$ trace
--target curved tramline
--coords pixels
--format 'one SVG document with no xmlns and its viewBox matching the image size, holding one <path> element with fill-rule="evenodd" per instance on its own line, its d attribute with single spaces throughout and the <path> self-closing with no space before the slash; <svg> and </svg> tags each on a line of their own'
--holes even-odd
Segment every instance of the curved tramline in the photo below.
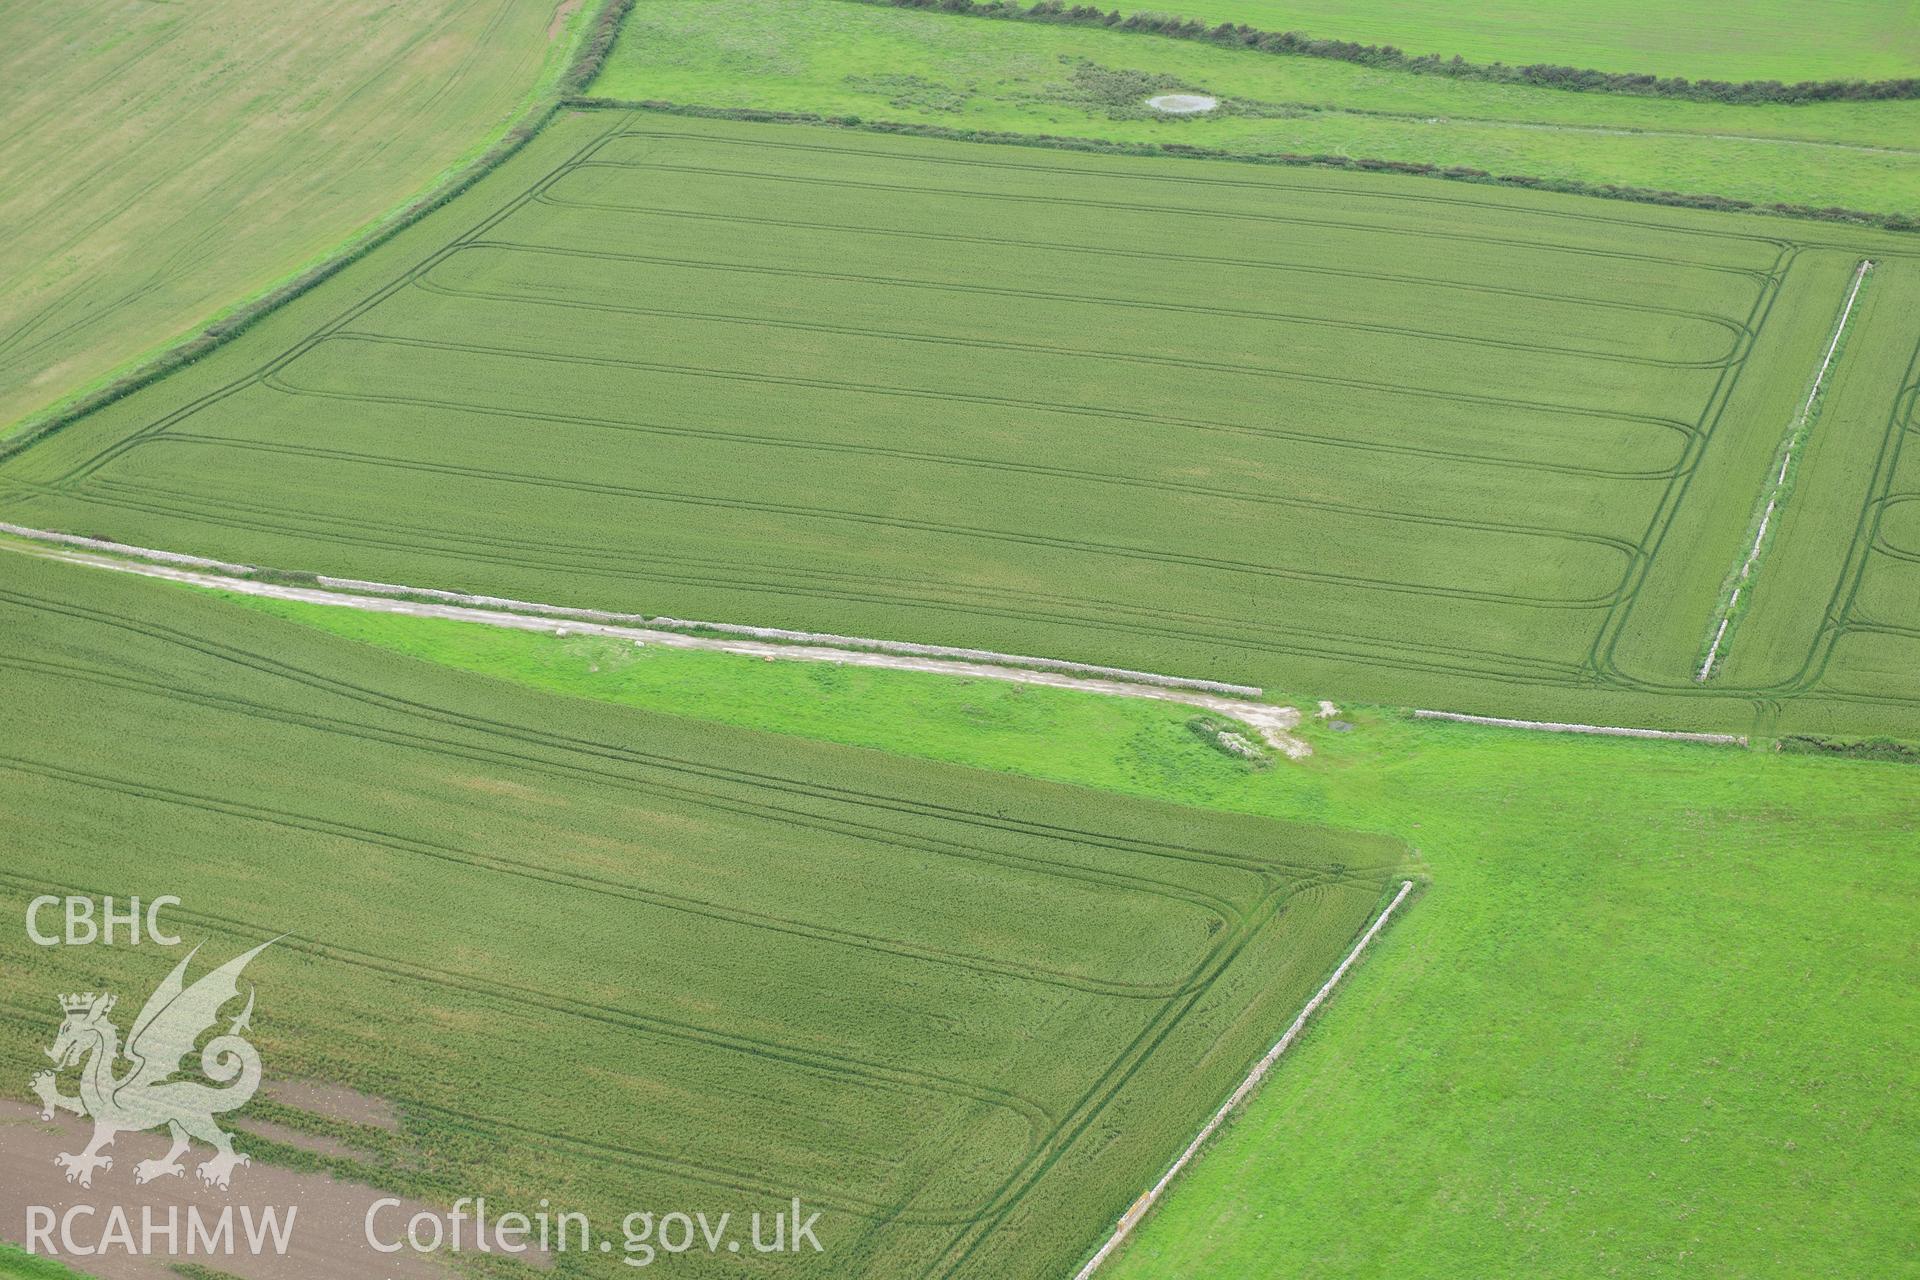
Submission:
<svg viewBox="0 0 1920 1280">
<path fill-rule="evenodd" d="M 1806 348 L 1809 310 L 1845 241 L 1872 253 L 1878 283 L 1834 369 L 1833 421 L 1883 413 L 1876 372 L 1915 260 L 1867 231 L 1794 231 L 1757 220 L 1229 163 L 1104 157 L 599 109 L 573 114 L 467 195 L 196 368 L 90 416 L 0 465 L 0 516 L 237 561 L 622 613 L 725 618 L 780 630 L 875 636 L 1520 719 L 1743 733 L 1771 677 L 1728 669 L 1703 687 L 1675 670 L 1695 642 L 1678 638 L 1734 525 L 1726 501 L 1765 451 L 1759 423 L 1783 420 L 1779 371 Z M 1782 702 L 1781 723 L 1873 729 L 1900 718 L 1898 677 L 1881 712 L 1813 685 Z M 1749 663 L 1812 641 L 1796 619 L 1755 616 Z M 1794 577 L 1832 571 L 1788 523 L 1778 536 Z M 1806 482 L 1840 486 L 1844 467 L 1812 452 Z M 968 226 L 1019 209 L 1019 234 L 1001 239 Z"/>
<path fill-rule="evenodd" d="M 1758 620 L 1746 629 L 1747 641 L 1729 656 L 1724 647 L 1735 581 L 1725 580 L 1713 600 L 1700 599 L 1701 578 L 1660 606 L 1665 625 L 1680 626 L 1686 610 L 1713 611 L 1683 679 L 1695 686 L 1725 684 L 1757 694 L 1757 718 L 1771 730 L 1786 705 L 1779 697 L 1810 696 L 1857 708 L 1877 703 L 1884 709 L 1877 723 L 1897 733 L 1920 700 L 1906 690 L 1902 667 L 1881 663 L 1873 675 L 1874 692 L 1828 680 L 1825 672 L 1847 636 L 1864 634 L 1870 624 L 1855 611 L 1873 561 L 1872 543 L 1879 513 L 1899 468 L 1900 448 L 1913 414 L 1914 379 L 1920 378 L 1920 338 L 1907 323 L 1874 323 L 1876 313 L 1903 321 L 1917 298 L 1912 266 L 1876 255 L 1876 290 L 1865 290 L 1862 259 L 1824 250 L 1797 263 L 1818 267 L 1799 284 L 1809 303 L 1791 313 L 1801 350 L 1816 379 L 1794 383 L 1791 364 L 1771 368 L 1772 390 L 1793 395 L 1786 438 L 1768 435 L 1757 419 L 1739 440 L 1741 455 L 1721 454 L 1723 471 L 1749 478 L 1691 499 L 1677 520 L 1696 536 L 1706 535 L 1749 578 L 1758 567 L 1756 544 L 1775 548 L 1774 587 L 1759 597 L 1743 592 Z M 1610 670 L 1637 687 L 1681 692 L 1681 673 L 1627 673 L 1609 656 Z M 1721 640 L 1711 682 L 1700 681 L 1703 658 Z M 1783 507 L 1783 475 L 1806 494 L 1790 507 Z M 1759 504 L 1740 514 L 1738 488 L 1760 493 Z M 1828 425 L 1822 434 L 1810 434 L 1803 417 L 1813 409 Z M 1837 315 L 1818 306 L 1816 288 L 1839 298 Z M 1708 533 L 1702 518 L 1710 513 L 1719 523 Z M 1849 346 L 1840 345 L 1844 330 L 1856 330 Z"/>
<path fill-rule="evenodd" d="M 1894 975 L 1912 805 L 1863 758 L 1906 761 L 1920 722 L 1920 252 L 1900 207 L 1916 84 L 1722 84 L 1429 59 L 1240 27 L 966 0 L 548 2 L 547 42 L 578 50 L 537 117 L 436 196 L 147 371 L 0 445 L 0 915 L 95 906 L 148 903 L 194 945 L 253 964 L 267 1074 L 370 1102 L 377 1125 L 276 1095 L 239 1128 L 257 1165 L 295 1160 L 386 1206 L 565 1206 L 600 1238 L 557 1272 L 610 1278 L 667 1252 L 697 1277 L 740 1268 L 707 1226 L 778 1209 L 820 1252 L 765 1261 L 780 1276 L 1033 1280 L 1172 1273 L 1604 1271 L 1625 1256 L 1713 1256 L 1751 1271 L 1816 1238 L 1849 1269 L 1899 1251 L 1899 1214 L 1872 1202 L 1832 1228 L 1814 1187 L 1898 1181 L 1901 1124 L 1848 1124 L 1900 1091 L 1880 1052 L 1915 1002 Z M 152 948 L 17 945 L 0 965 L 0 1002 L 25 1029 L 53 1022 L 45 991 L 148 991 L 173 958 Z M 0 1036 L 0 1070 L 72 1112 L 42 1047 Z M 91 322 L 78 314 L 0 336 L 0 362 Z M 1769 1030 L 1806 1026 L 1835 1085 L 1807 1098 L 1805 1053 Z M 1769 1207 L 1675 1223 L 1675 1196 Z M 519 0 L 486 0 L 490 33 L 524 17 Z M 1563 1231 L 1512 1233 L 1517 1204 Z"/>
<path fill-rule="evenodd" d="M 300 1046 L 331 1046 L 329 1076 L 391 1100 L 433 1159 L 433 1176 L 489 1188 L 541 1177 L 588 1213 L 616 1222 L 631 1202 L 796 1193 L 818 1209 L 838 1266 L 880 1275 L 922 1270 L 1014 1211 L 1043 1221 L 1096 1222 L 1193 1129 L 1365 925 L 1405 853 L 1394 841 L 1160 805 L 564 700 L 389 656 L 158 582 L 13 556 L 0 600 L 12 730 L 0 764 L 19 809 L 22 856 L 0 872 L 0 897 L 134 885 L 157 858 L 192 896 L 174 917 L 205 936 L 282 940 L 274 951 L 301 965 L 303 999 L 275 1016 L 282 1063 Z M 1073 1264 L 1079 1235 L 1010 1226 L 963 1273 L 1049 1275 Z M 77 874 L 41 836 L 45 823 L 77 808 L 145 834 L 135 849 L 102 855 Z M 436 1065 L 428 1079 L 357 1031 L 373 999 Z M 590 1094 L 536 1088 L 556 1043 L 599 1083 Z M 6 979 L 9 1003 L 45 977 L 51 957 Z M 475 807 L 486 792 L 545 797 L 551 804 Z M 1090 1141 L 1089 1124 L 1124 1115 L 1125 1139 Z M 242 766 L 263 753 L 305 766 L 264 775 Z M 707 1104 L 662 1110 L 662 1092 Z M 1080 1048 L 1070 1060 L 1050 1051 L 1063 1034 Z M 263 899 L 257 875 L 282 886 Z"/>
<path fill-rule="evenodd" d="M 1124 1214 L 1113 1231 L 1075 1275 L 1074 1280 L 1089 1280 L 1124 1243 L 1136 1225 L 1149 1213 L 1185 1168 L 1233 1112 L 1247 1100 L 1355 962 L 1413 890 L 1413 882 L 1405 881 L 1272 1048 L 1256 1062 L 1252 1070 L 1163 1174 Z"/>
<path fill-rule="evenodd" d="M 1834 357 L 1845 334 L 1862 286 L 1874 264 L 1869 260 L 1862 260 L 1853 280 L 1835 327 L 1806 397 L 1788 430 L 1786 442 L 1782 448 L 1780 466 L 1764 497 L 1764 503 L 1752 541 L 1733 578 L 1732 591 L 1715 627 L 1708 649 L 1695 680 L 1705 682 L 1714 672 L 1715 663 L 1757 564 L 1781 502 L 1802 433 L 1811 427 L 1812 417 Z"/>
<path fill-rule="evenodd" d="M 1725 352 L 1684 359 L 1557 345 L 1542 341 L 1465 336 L 1434 328 L 1350 320 L 1339 316 L 1337 307 L 1324 306 L 1317 312 L 1293 312 L 1056 291 L 961 281 L 804 269 L 760 263 L 726 263 L 691 257 L 672 257 L 490 240 L 462 246 L 467 255 L 488 251 L 579 261 L 612 262 L 879 287 L 1152 311 L 1176 315 L 1297 324 L 1543 353 L 1676 368 L 1720 367 L 1735 361 L 1751 333 L 1742 326 L 1722 317 L 1676 309 L 1566 298 L 1569 314 L 1600 307 L 1688 318 L 1726 330 L 1729 339 Z M 534 292 L 495 292 L 443 283 L 430 271 L 414 278 L 416 287 L 454 296 L 481 297 L 503 302 L 531 302 L 613 314 L 664 315 L 745 322 L 747 317 L 578 299 L 561 299 Z M 1136 351 L 1097 353 L 1108 357 L 1154 363 L 1154 356 Z M 785 326 L 829 332 L 866 332 L 841 326 L 789 323 Z M 1466 289 L 1455 282 L 1422 282 L 1422 288 Z M 1397 277 L 1354 272 L 1354 277 L 1388 281 Z M 1216 367 L 1205 362 L 1167 361 L 1199 368 Z M 988 348 L 1000 344 L 975 338 L 972 343 Z M 1539 302 L 1550 295 L 1514 294 Z M 1063 346 L 1061 354 L 1090 354 Z M 1259 368 L 1226 364 L 1226 369 Z M 1281 272 L 1297 269 L 1269 266 Z"/>
<path fill-rule="evenodd" d="M 0 531 L 46 543 L 102 547 L 116 555 L 56 552 L 55 559 L 246 595 L 374 612 L 461 621 L 520 630 L 607 637 L 645 645 L 781 660 L 918 672 L 1048 687 L 1092 694 L 1173 702 L 1222 713 L 1253 728 L 1268 744 L 1295 758 L 1310 752 L 1290 731 L 1300 722 L 1297 709 L 1262 702 L 1260 689 L 1155 673 L 1100 667 L 1040 657 L 923 645 L 872 638 L 812 634 L 737 624 L 622 615 L 398 585 L 312 577 L 316 588 L 291 586 L 275 579 L 296 575 L 1 525 Z M 171 567 L 179 562 L 216 572 Z"/>
</svg>

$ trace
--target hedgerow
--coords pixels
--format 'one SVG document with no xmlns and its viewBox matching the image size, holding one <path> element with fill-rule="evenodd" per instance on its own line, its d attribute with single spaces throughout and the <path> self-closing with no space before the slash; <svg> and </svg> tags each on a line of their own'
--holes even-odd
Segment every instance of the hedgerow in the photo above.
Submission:
<svg viewBox="0 0 1920 1280">
<path fill-rule="evenodd" d="M 1039 0 L 1025 7 L 1010 0 L 857 0 L 882 6 L 933 10 L 976 17 L 1085 26 L 1146 33 L 1284 55 L 1317 57 L 1412 73 L 1587 92 L 1612 92 L 1730 103 L 1790 103 L 1910 99 L 1920 97 L 1920 76 L 1873 81 L 1845 80 L 1786 82 L 1775 80 L 1726 81 L 1616 72 L 1543 63 L 1521 65 L 1469 62 L 1458 56 L 1412 55 L 1395 46 L 1313 38 L 1295 31 L 1269 32 L 1243 24 L 1216 24 L 1153 13 L 1124 14 L 1090 5 L 1067 5 L 1058 0 Z"/>
<path fill-rule="evenodd" d="M 556 84 L 555 95 L 506 132 L 497 143 L 439 187 L 401 209 L 376 230 L 334 256 L 210 322 L 201 332 L 180 342 L 137 369 L 64 406 L 58 406 L 0 443 L 0 460 L 10 456 L 70 424 L 194 362 L 270 314 L 358 260 L 474 185 L 537 135 L 570 96 L 596 78 L 634 0 L 606 0 L 592 31 Z"/>
<path fill-rule="evenodd" d="M 1758 213 L 1906 232 L 1920 230 L 1920 218 L 1904 214 L 1885 214 L 1836 206 L 1818 207 L 1783 202 L 1765 203 L 1706 193 L 1687 193 L 1628 185 L 1509 174 L 1495 174 L 1479 168 L 1331 154 L 1232 150 L 1177 143 L 1130 142 L 1046 134 L 1016 133 L 752 108 L 720 108 L 652 100 L 629 101 L 602 97 L 580 97 L 567 100 L 566 106 L 602 109 L 639 109 L 677 115 L 749 122 L 810 124 L 898 135 L 1108 154 L 1179 157 L 1293 166 L 1312 166 L 1407 175 L 1722 212 Z M 858 0 L 885 4 L 891 0 Z"/>
</svg>

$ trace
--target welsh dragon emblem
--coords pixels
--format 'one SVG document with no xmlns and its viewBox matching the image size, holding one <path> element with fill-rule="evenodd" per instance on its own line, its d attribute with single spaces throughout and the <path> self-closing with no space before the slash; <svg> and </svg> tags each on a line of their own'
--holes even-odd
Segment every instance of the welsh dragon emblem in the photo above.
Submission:
<svg viewBox="0 0 1920 1280">
<path fill-rule="evenodd" d="M 111 1169 L 112 1157 L 101 1153 L 121 1133 L 167 1127 L 173 1144 L 163 1159 L 139 1161 L 134 1170 L 136 1183 L 185 1173 L 181 1160 L 195 1139 L 214 1148 L 214 1156 L 197 1166 L 198 1177 L 207 1185 L 226 1189 L 235 1167 L 251 1161 L 233 1150 L 232 1137 L 215 1123 L 214 1116 L 241 1108 L 254 1096 L 261 1079 L 260 1055 L 242 1033 L 248 1029 L 254 1003 L 251 987 L 244 1010 L 200 1051 L 200 1067 L 214 1085 L 175 1077 L 202 1034 L 215 1026 L 222 1007 L 238 996 L 239 974 L 271 941 L 242 954 L 188 986 L 184 978 L 197 947 L 173 969 L 142 1007 L 122 1048 L 118 1029 L 108 1017 L 116 1002 L 112 994 L 65 995 L 60 1000 L 65 1016 L 54 1044 L 46 1051 L 57 1067 L 34 1075 L 31 1085 L 41 1101 L 43 1120 L 62 1110 L 93 1119 L 95 1129 L 84 1152 L 55 1156 L 69 1180 L 87 1188 L 96 1169 Z M 78 1097 L 59 1093 L 58 1073 L 79 1065 Z M 122 1056 L 130 1065 L 120 1070 Z"/>
</svg>

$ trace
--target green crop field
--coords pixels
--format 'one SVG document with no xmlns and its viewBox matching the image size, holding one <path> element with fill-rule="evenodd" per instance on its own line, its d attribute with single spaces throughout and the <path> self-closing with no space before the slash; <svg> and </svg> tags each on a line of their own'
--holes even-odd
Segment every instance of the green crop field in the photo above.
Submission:
<svg viewBox="0 0 1920 1280">
<path fill-rule="evenodd" d="M 551 88 L 577 41 L 579 0 L 435 0 L 398 6 L 374 0 L 156 3 L 134 0 L 78 5 L 42 0 L 11 0 L 0 8 L 0 169 L 0 301 L 0 437 L 20 419 L 167 345 L 231 306 L 310 265 L 484 148 Z"/>
<path fill-rule="evenodd" d="M 477 188 L 209 358 L 30 447 L 0 468 L 0 513 L 14 521 L 275 566 L 662 614 L 971 645 L 1448 709 L 1705 727 L 1910 728 L 1920 686 L 1902 656 L 1920 637 L 1900 534 L 1901 451 L 1912 416 L 1920 268 L 1896 236 L 1371 175 L 1015 149 L 597 110 L 572 115 Z M 1759 497 L 1863 255 L 1878 259 L 1825 392 L 1798 490 L 1766 563 L 1795 566 L 1752 597 L 1712 682 L 1692 679 Z"/>
<path fill-rule="evenodd" d="M 687 1276 L 1064 1280 L 1099 1255 L 1098 1280 L 1897 1276 L 1911 1269 L 1920 1084 L 1913 932 L 1920 790 L 1920 99 L 1791 101 L 1769 90 L 1601 91 L 1232 46 L 1233 33 L 1043 10 L 1018 20 L 861 0 L 327 0 L 322 6 L 28 1 L 1 10 L 0 381 L 0 921 L 0 1278 L 53 1280 L 122 1261 L 33 1246 L 37 1202 L 302 1204 L 295 1259 L 126 1260 L 190 1280 L 336 1280 L 376 1197 L 585 1214 L 595 1238 L 536 1269 L 456 1243 L 451 1275 L 591 1280 L 652 1263 Z M 245 1015 L 271 1085 L 234 1113 L 239 1195 L 150 1176 L 132 1128 L 93 1184 L 62 1188 L 31 1106 L 68 991 L 115 992 L 126 1022 L 187 948 L 27 941 L 35 897 L 177 898 L 166 920 L 210 965 L 266 941 Z M 1190 0 L 1156 13 L 1447 56 L 1717 81 L 1920 76 L 1920 0 L 1730 4 Z M 715 1242 L 635 1256 L 629 1217 L 773 1215 L 817 1211 L 818 1252 L 754 1257 Z M 1711 732 L 1715 746 L 1441 723 L 1416 709 L 1619 727 Z M 509 598 L 491 627 L 424 590 Z M 1211 94 L 1213 111 L 1174 118 L 1145 105 L 1157 93 Z M 89 1094 L 101 1135 L 153 1116 Z M 573 609 L 617 611 L 676 635 L 589 624 Z M 1228 697 L 1114 681 L 1257 684 Z M 434 1270 L 416 1238 L 394 1274 Z M 1234 1092 L 1287 1031 L 1256 1092 Z M 1076 683 L 1071 663 L 1132 669 Z"/>
<path fill-rule="evenodd" d="M 1911 766 L 1665 744 L 1565 738 L 1415 722 L 1393 712 L 1345 706 L 1352 733 L 1307 728 L 1315 756 L 1262 769 L 1225 756 L 1195 736 L 1178 708 L 982 681 L 626 647 L 615 641 L 250 599 L 248 605 L 428 662 L 555 692 L 1023 774 L 1186 805 L 1374 830 L 1412 843 L 1431 887 L 1390 931 L 1247 1110 L 1187 1176 L 1111 1273 L 1123 1277 L 1350 1277 L 1868 1275 L 1900 1271 L 1916 1203 L 1907 1170 L 1920 1117 L 1920 1060 L 1908 1052 L 1920 1002 L 1909 972 L 1920 824 Z"/>
<path fill-rule="evenodd" d="M 1208 21 L 1242 23 L 1270 31 L 1297 30 L 1319 38 L 1396 46 L 1416 55 L 1460 56 L 1474 62 L 1545 63 L 1695 79 L 1746 80 L 1891 79 L 1920 74 L 1920 11 L 1911 0 L 1847 0 L 1817 5 L 1785 0 L 1714 0 L 1678 6 L 1655 0 L 1607 0 L 1583 4 L 1568 0 L 1334 0 L 1187 0 L 1155 9 Z"/>
<path fill-rule="evenodd" d="M 529 693 L 370 650 L 162 585 L 8 556 L 0 599 L 8 695 L 0 720 L 9 854 L 0 881 L 9 916 L 46 890 L 184 897 L 179 919 L 213 954 L 285 934 L 256 972 L 281 998 L 259 1032 L 279 1077 L 339 1079 L 396 1102 L 408 1117 L 409 1167 L 382 1171 L 429 1193 L 542 1191 L 612 1226 L 629 1206 L 698 1205 L 741 1211 L 794 1193 L 822 1212 L 820 1274 L 1053 1276 L 1068 1268 L 1168 1160 L 1347 949 L 1405 854 L 1398 841 L 1111 797 Z M 24 1081 L 54 991 L 154 984 L 175 957 L 149 950 L 41 950 L 10 934 L 3 943 L 4 1067 Z"/>
<path fill-rule="evenodd" d="M 1315 57 L 1284 57 L 1135 33 L 1003 21 L 827 0 L 640 0 L 594 90 L 612 97 L 860 117 L 952 127 L 1200 146 L 1234 152 L 1323 154 L 1484 169 L 1492 173 L 1779 202 L 1920 214 L 1920 101 L 1742 105 L 1496 84 L 1374 69 Z M 1148 95 L 1197 90 L 1221 99 L 1221 110 L 1202 117 L 1168 118 L 1145 107 Z"/>
</svg>

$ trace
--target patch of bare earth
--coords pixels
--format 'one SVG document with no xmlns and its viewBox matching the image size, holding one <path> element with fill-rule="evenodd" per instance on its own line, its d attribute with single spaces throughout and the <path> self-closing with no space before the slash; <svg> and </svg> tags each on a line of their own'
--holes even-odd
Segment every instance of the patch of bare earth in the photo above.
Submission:
<svg viewBox="0 0 1920 1280">
<path fill-rule="evenodd" d="M 55 1155 L 83 1150 L 92 1128 L 86 1120 L 64 1115 L 42 1122 L 38 1106 L 0 1101 L 0 1202 L 21 1208 L 0 1220 L 0 1234 L 25 1247 L 30 1206 L 50 1210 L 56 1222 L 74 1206 L 92 1206 L 93 1215 L 75 1217 L 75 1244 L 101 1244 L 113 1207 L 123 1210 L 138 1242 L 145 1207 L 162 1226 L 173 1209 L 181 1226 L 174 1251 L 135 1255 L 117 1248 L 82 1258 L 63 1258 L 102 1280 L 178 1280 L 172 1264 L 190 1261 L 242 1280 L 344 1280 L 349 1277 L 390 1277 L 394 1280 L 446 1280 L 455 1273 L 435 1257 L 405 1250 L 388 1256 L 371 1249 L 364 1236 L 367 1211 L 385 1193 L 323 1174 L 290 1170 L 257 1162 L 235 1171 L 231 1190 L 223 1191 L 201 1184 L 193 1167 L 210 1153 L 198 1148 L 186 1158 L 187 1173 L 136 1185 L 133 1168 L 143 1159 L 162 1159 L 169 1145 L 165 1132 L 121 1133 L 109 1149 L 114 1165 L 95 1174 L 91 1188 L 68 1183 Z M 256 1256 L 245 1251 L 244 1211 L 257 1215 L 272 1206 L 285 1222 L 291 1208 L 293 1224 L 285 1256 L 267 1250 Z M 188 1255 L 188 1214 L 193 1209 L 210 1228 L 229 1207 L 239 1248 L 234 1253 Z M 380 1221 L 389 1229 L 427 1206 L 409 1202 L 384 1212 Z M 164 1235 L 151 1242 L 166 1249 Z"/>
<path fill-rule="evenodd" d="M 581 0 L 562 0 L 547 28 L 546 34 L 549 40 L 557 38 L 564 30 L 571 16 L 579 9 Z"/>
<path fill-rule="evenodd" d="M 1297 708 L 1262 702 L 1260 688 L 1090 666 L 1075 662 L 853 637 L 839 637 L 720 623 L 657 619 L 650 626 L 577 621 L 555 628 L 551 616 L 562 607 L 372 583 L 357 584 L 382 594 L 358 595 L 339 579 L 322 579 L 323 588 L 305 588 L 78 552 L 49 550 L 29 552 L 68 562 L 258 596 L 405 616 L 445 618 L 521 630 L 598 636 L 666 648 L 723 652 L 775 661 L 805 661 L 1006 681 L 1100 694 L 1167 701 L 1214 710 L 1252 726 L 1270 744 L 1294 760 L 1313 754 L 1310 744 L 1290 732 L 1301 720 Z M 99 541 L 0 523 L 0 532 L 61 543 Z M 470 603 L 442 604 L 397 597 L 422 591 Z M 663 629 L 665 625 L 728 632 L 725 638 Z M 733 638 L 731 632 L 778 637 L 773 640 Z M 106 543 L 137 555 L 148 550 Z M 533 612 L 509 612 L 504 605 Z"/>
<path fill-rule="evenodd" d="M 345 1159 L 350 1159 L 359 1154 L 346 1143 L 334 1138 L 312 1134 L 270 1121 L 260 1120 L 246 1120 L 235 1126 L 237 1132 L 253 1135 L 275 1143 L 320 1156 Z"/>
<path fill-rule="evenodd" d="M 387 1100 L 342 1086 L 302 1080 L 284 1080 L 264 1084 L 261 1091 L 269 1100 L 328 1120 L 362 1125 L 397 1133 L 400 1127 L 397 1109 Z"/>
</svg>

